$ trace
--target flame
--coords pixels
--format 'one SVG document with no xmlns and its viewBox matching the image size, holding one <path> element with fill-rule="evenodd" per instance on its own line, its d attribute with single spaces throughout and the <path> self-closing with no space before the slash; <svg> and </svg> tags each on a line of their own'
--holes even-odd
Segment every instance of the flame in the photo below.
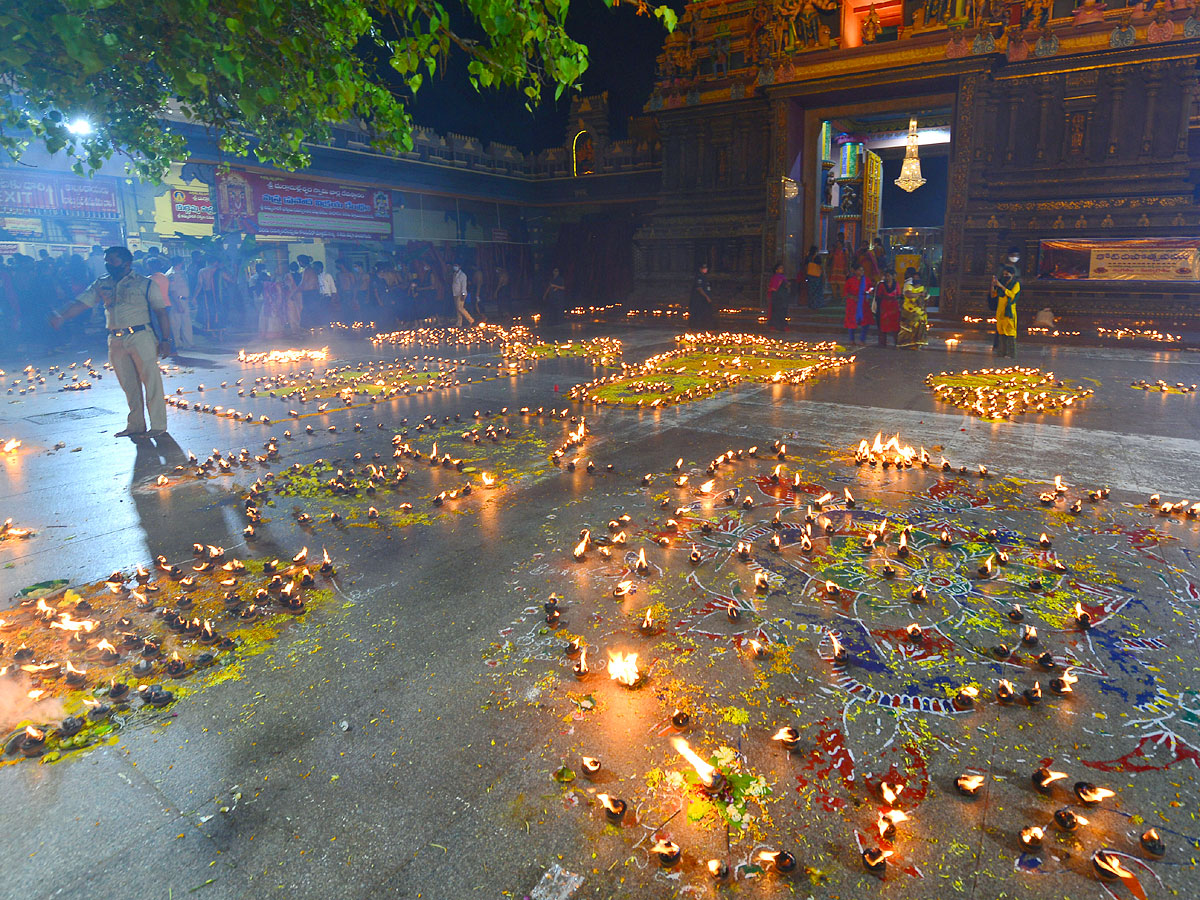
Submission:
<svg viewBox="0 0 1200 900">
<path fill-rule="evenodd" d="M 699 490 L 703 493 L 710 493 L 715 485 L 715 479 L 703 483 L 699 486 Z"/>
<path fill-rule="evenodd" d="M 305 545 L 292 559 L 293 564 L 300 565 L 307 559 L 308 553 L 308 549 Z"/>
<path fill-rule="evenodd" d="M 648 568 L 648 563 L 645 555 L 644 548 L 640 548 L 638 554 L 636 565 L 637 569 L 642 570 Z"/>
<path fill-rule="evenodd" d="M 878 819 L 877 826 L 881 836 L 882 837 L 899 823 L 910 819 L 903 811 L 893 809 L 886 812 L 880 813 Z"/>
<path fill-rule="evenodd" d="M 7 453 L 14 453 L 22 444 L 21 440 L 13 439 L 9 439 L 0 447 L 0 451 Z"/>
<path fill-rule="evenodd" d="M 589 541 L 588 537 L 584 536 L 575 546 L 573 550 L 573 555 L 576 560 L 584 560 Z"/>
<path fill-rule="evenodd" d="M 973 686 L 966 686 L 960 689 L 959 694 L 964 697 L 970 699 L 974 699 L 978 697 L 978 689 Z"/>
<path fill-rule="evenodd" d="M 900 784 L 894 785 L 885 781 L 880 783 L 880 793 L 885 802 L 890 806 L 894 805 L 905 785 Z"/>
<path fill-rule="evenodd" d="M 751 639 L 748 643 L 751 654 L 758 657 L 762 652 L 764 646 L 757 639 Z"/>
<path fill-rule="evenodd" d="M 907 538 L 907 532 L 902 532 L 900 537 L 898 546 L 900 551 L 907 551 L 908 547 Z"/>
<path fill-rule="evenodd" d="M 1045 834 L 1044 829 L 1038 826 L 1027 826 L 1021 830 L 1021 838 L 1024 843 L 1035 843 L 1041 840 Z"/>
<path fill-rule="evenodd" d="M 169 480 L 166 475 L 159 475 L 156 480 L 156 485 L 160 487 L 165 486 L 169 484 Z"/>
<path fill-rule="evenodd" d="M 43 598 L 39 598 L 36 605 L 37 611 L 46 618 L 52 618 L 58 615 L 57 610 L 56 610 L 48 605 Z"/>
<path fill-rule="evenodd" d="M 1054 481 L 1054 487 L 1057 492 L 1064 492 L 1067 490 L 1067 486 L 1063 481 L 1061 475 L 1056 475 Z"/>
<path fill-rule="evenodd" d="M 941 542 L 946 544 L 950 543 L 951 538 L 948 529 L 944 528 L 941 532 L 940 536 Z"/>
<path fill-rule="evenodd" d="M 117 652 L 115 646 L 106 639 L 102 639 L 96 644 L 96 649 L 101 651 L 115 653 Z"/>
<path fill-rule="evenodd" d="M 25 734 L 30 740 L 37 741 L 42 741 L 45 737 L 45 732 L 31 725 L 25 728 Z"/>
<path fill-rule="evenodd" d="M 47 692 L 43 689 L 34 689 L 27 692 L 27 698 L 32 702 L 36 702 L 42 698 Z"/>
<path fill-rule="evenodd" d="M 1115 796 L 1115 793 L 1109 789 L 1092 785 L 1086 785 L 1076 789 L 1081 800 L 1088 803 L 1096 803 L 1109 798 Z"/>
<path fill-rule="evenodd" d="M 854 498 L 852 494 L 848 488 L 844 488 L 844 499 L 847 504 L 854 504 Z"/>
<path fill-rule="evenodd" d="M 1071 673 L 1071 667 L 1068 667 L 1063 673 L 1060 679 L 1061 684 L 1060 691 L 1064 693 L 1072 692 L 1071 685 L 1078 682 L 1078 678 Z"/>
<path fill-rule="evenodd" d="M 841 656 L 844 651 L 843 646 L 835 634 L 830 634 L 833 658 L 834 656 L 835 659 Z"/>
<path fill-rule="evenodd" d="M 680 851 L 680 846 L 671 841 L 663 839 L 658 839 L 651 848 L 650 852 L 667 858 L 675 856 Z"/>
<path fill-rule="evenodd" d="M 608 793 L 601 793 L 597 795 L 597 799 L 607 811 L 615 814 L 620 808 L 614 801 L 614 799 Z"/>
<path fill-rule="evenodd" d="M 1045 773 L 1039 778 L 1039 782 L 1044 786 L 1067 777 L 1067 773 L 1050 770 L 1045 770 Z"/>
<path fill-rule="evenodd" d="M 495 485 L 495 477 L 486 472 L 481 474 L 481 479 L 483 486 L 488 487 Z"/>
<path fill-rule="evenodd" d="M 1147 841 L 1154 841 L 1159 840 L 1160 836 L 1155 828 L 1151 826 L 1142 836 L 1142 838 Z"/>
<path fill-rule="evenodd" d="M 81 631 L 89 633 L 95 629 L 98 623 L 93 620 L 75 620 L 66 612 L 59 613 L 59 621 L 51 622 L 49 628 L 56 628 L 62 630 L 76 633 Z"/>
<path fill-rule="evenodd" d="M 1115 853 L 1105 850 L 1100 850 L 1094 854 L 1093 859 L 1097 867 L 1103 872 L 1117 878 L 1124 879 L 1135 878 L 1134 874 L 1123 866 Z"/>
<path fill-rule="evenodd" d="M 1076 619 L 1080 618 L 1085 615 L 1085 613 L 1079 601 L 1077 601 L 1074 606 L 1074 615 Z"/>
<path fill-rule="evenodd" d="M 645 630 L 651 630 L 655 626 L 649 609 L 647 609 L 641 624 L 641 628 Z"/>
<path fill-rule="evenodd" d="M 706 865 L 709 872 L 713 877 L 717 877 L 721 876 L 723 864 L 721 860 L 713 858 L 708 860 Z"/>
<path fill-rule="evenodd" d="M 957 780 L 957 786 L 962 790 L 971 793 L 977 790 L 983 785 L 985 778 L 981 775 L 974 774 L 972 775 L 961 775 Z"/>
<path fill-rule="evenodd" d="M 637 660 L 638 654 L 634 653 L 626 654 L 610 652 L 607 668 L 610 678 L 626 686 L 633 686 L 641 677 L 637 667 Z"/>
<path fill-rule="evenodd" d="M 713 784 L 716 771 L 714 767 L 704 760 L 691 749 L 686 740 L 680 737 L 675 737 L 672 742 L 676 751 L 692 765 L 699 779 L 704 785 L 709 786 Z"/>
</svg>

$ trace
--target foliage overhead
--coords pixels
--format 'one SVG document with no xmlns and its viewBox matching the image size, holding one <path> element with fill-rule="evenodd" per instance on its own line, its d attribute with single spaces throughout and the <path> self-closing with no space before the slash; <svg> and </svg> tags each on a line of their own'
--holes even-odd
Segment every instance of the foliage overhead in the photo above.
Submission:
<svg viewBox="0 0 1200 900">
<path fill-rule="evenodd" d="M 588 64 L 588 48 L 570 38 L 564 28 L 570 0 L 463 0 L 451 10 L 436 0 L 122 0 L 10 0 L 0 8 L 0 147 L 16 160 L 31 140 L 74 157 L 76 172 L 93 172 L 116 153 L 129 156 L 131 169 L 141 177 L 158 181 L 172 162 L 186 157 L 185 142 L 167 115 L 186 118 L 210 128 L 223 152 L 290 169 L 305 167 L 311 159 L 305 144 L 327 142 L 335 125 L 352 123 L 366 129 L 376 150 L 393 153 L 411 149 L 412 122 L 406 104 L 411 95 L 455 57 L 463 58 L 475 89 L 507 87 L 522 91 L 531 110 L 552 86 L 555 99 L 578 83 Z M 677 17 L 667 5 L 652 10 L 644 0 L 597 0 L 608 5 L 631 4 L 673 29 Z M 79 117 L 95 126 L 91 134 L 74 134 L 68 126 Z M 388 65 L 398 77 L 384 77 Z"/>
</svg>

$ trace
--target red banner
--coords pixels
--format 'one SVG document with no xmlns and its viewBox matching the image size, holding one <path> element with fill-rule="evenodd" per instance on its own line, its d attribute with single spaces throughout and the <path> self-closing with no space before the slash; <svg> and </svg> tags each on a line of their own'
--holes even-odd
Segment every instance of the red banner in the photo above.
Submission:
<svg viewBox="0 0 1200 900">
<path fill-rule="evenodd" d="M 173 221 L 182 223 L 205 224 L 210 225 L 214 223 L 214 211 L 209 189 L 195 190 L 171 189 L 171 205 Z"/>
<path fill-rule="evenodd" d="M 389 189 L 348 186 L 332 182 L 260 175 L 235 171 L 217 175 L 218 203 L 221 231 L 241 231 L 251 234 L 342 240 L 368 240 L 391 241 L 393 232 L 391 193 Z"/>
<path fill-rule="evenodd" d="M 30 216 L 35 215 L 66 216 L 106 219 L 117 219 L 120 215 L 115 185 L 110 182 L 65 175 L 15 172 L 10 170 L 0 170 L 0 215 Z"/>
</svg>

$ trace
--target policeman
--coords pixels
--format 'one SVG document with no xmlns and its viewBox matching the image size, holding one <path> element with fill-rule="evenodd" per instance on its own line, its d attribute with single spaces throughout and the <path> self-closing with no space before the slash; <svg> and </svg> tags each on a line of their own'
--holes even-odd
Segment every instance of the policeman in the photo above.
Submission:
<svg viewBox="0 0 1200 900">
<path fill-rule="evenodd" d="M 171 328 L 168 315 L 169 308 L 159 288 L 148 278 L 132 272 L 132 254 L 125 246 L 114 246 L 105 251 L 105 268 L 108 274 L 99 278 L 67 307 L 51 316 L 50 325 L 57 330 L 66 321 L 102 303 L 108 335 L 109 360 L 126 397 L 129 410 L 126 428 L 114 436 L 119 437 L 158 437 L 166 432 L 166 407 L 161 375 L 156 358 L 170 354 Z M 157 317 L 162 340 L 157 340 L 150 326 L 151 308 Z M 149 410 L 150 428 L 147 432 L 144 405 Z"/>
</svg>

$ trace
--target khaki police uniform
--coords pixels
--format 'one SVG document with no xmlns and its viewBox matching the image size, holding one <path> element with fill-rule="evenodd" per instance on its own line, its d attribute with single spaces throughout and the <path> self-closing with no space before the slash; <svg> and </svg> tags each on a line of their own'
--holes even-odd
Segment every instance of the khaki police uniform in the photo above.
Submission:
<svg viewBox="0 0 1200 900">
<path fill-rule="evenodd" d="M 151 429 L 165 431 L 167 423 L 165 399 L 161 375 L 157 360 L 157 339 L 150 325 L 151 311 L 169 308 L 159 288 L 146 277 L 131 272 L 119 281 L 108 275 L 101 277 L 75 299 L 89 308 L 103 303 L 108 333 L 109 359 L 118 380 L 125 393 L 129 409 L 127 430 L 140 432 L 147 430 L 143 405 L 148 409 Z"/>
</svg>

